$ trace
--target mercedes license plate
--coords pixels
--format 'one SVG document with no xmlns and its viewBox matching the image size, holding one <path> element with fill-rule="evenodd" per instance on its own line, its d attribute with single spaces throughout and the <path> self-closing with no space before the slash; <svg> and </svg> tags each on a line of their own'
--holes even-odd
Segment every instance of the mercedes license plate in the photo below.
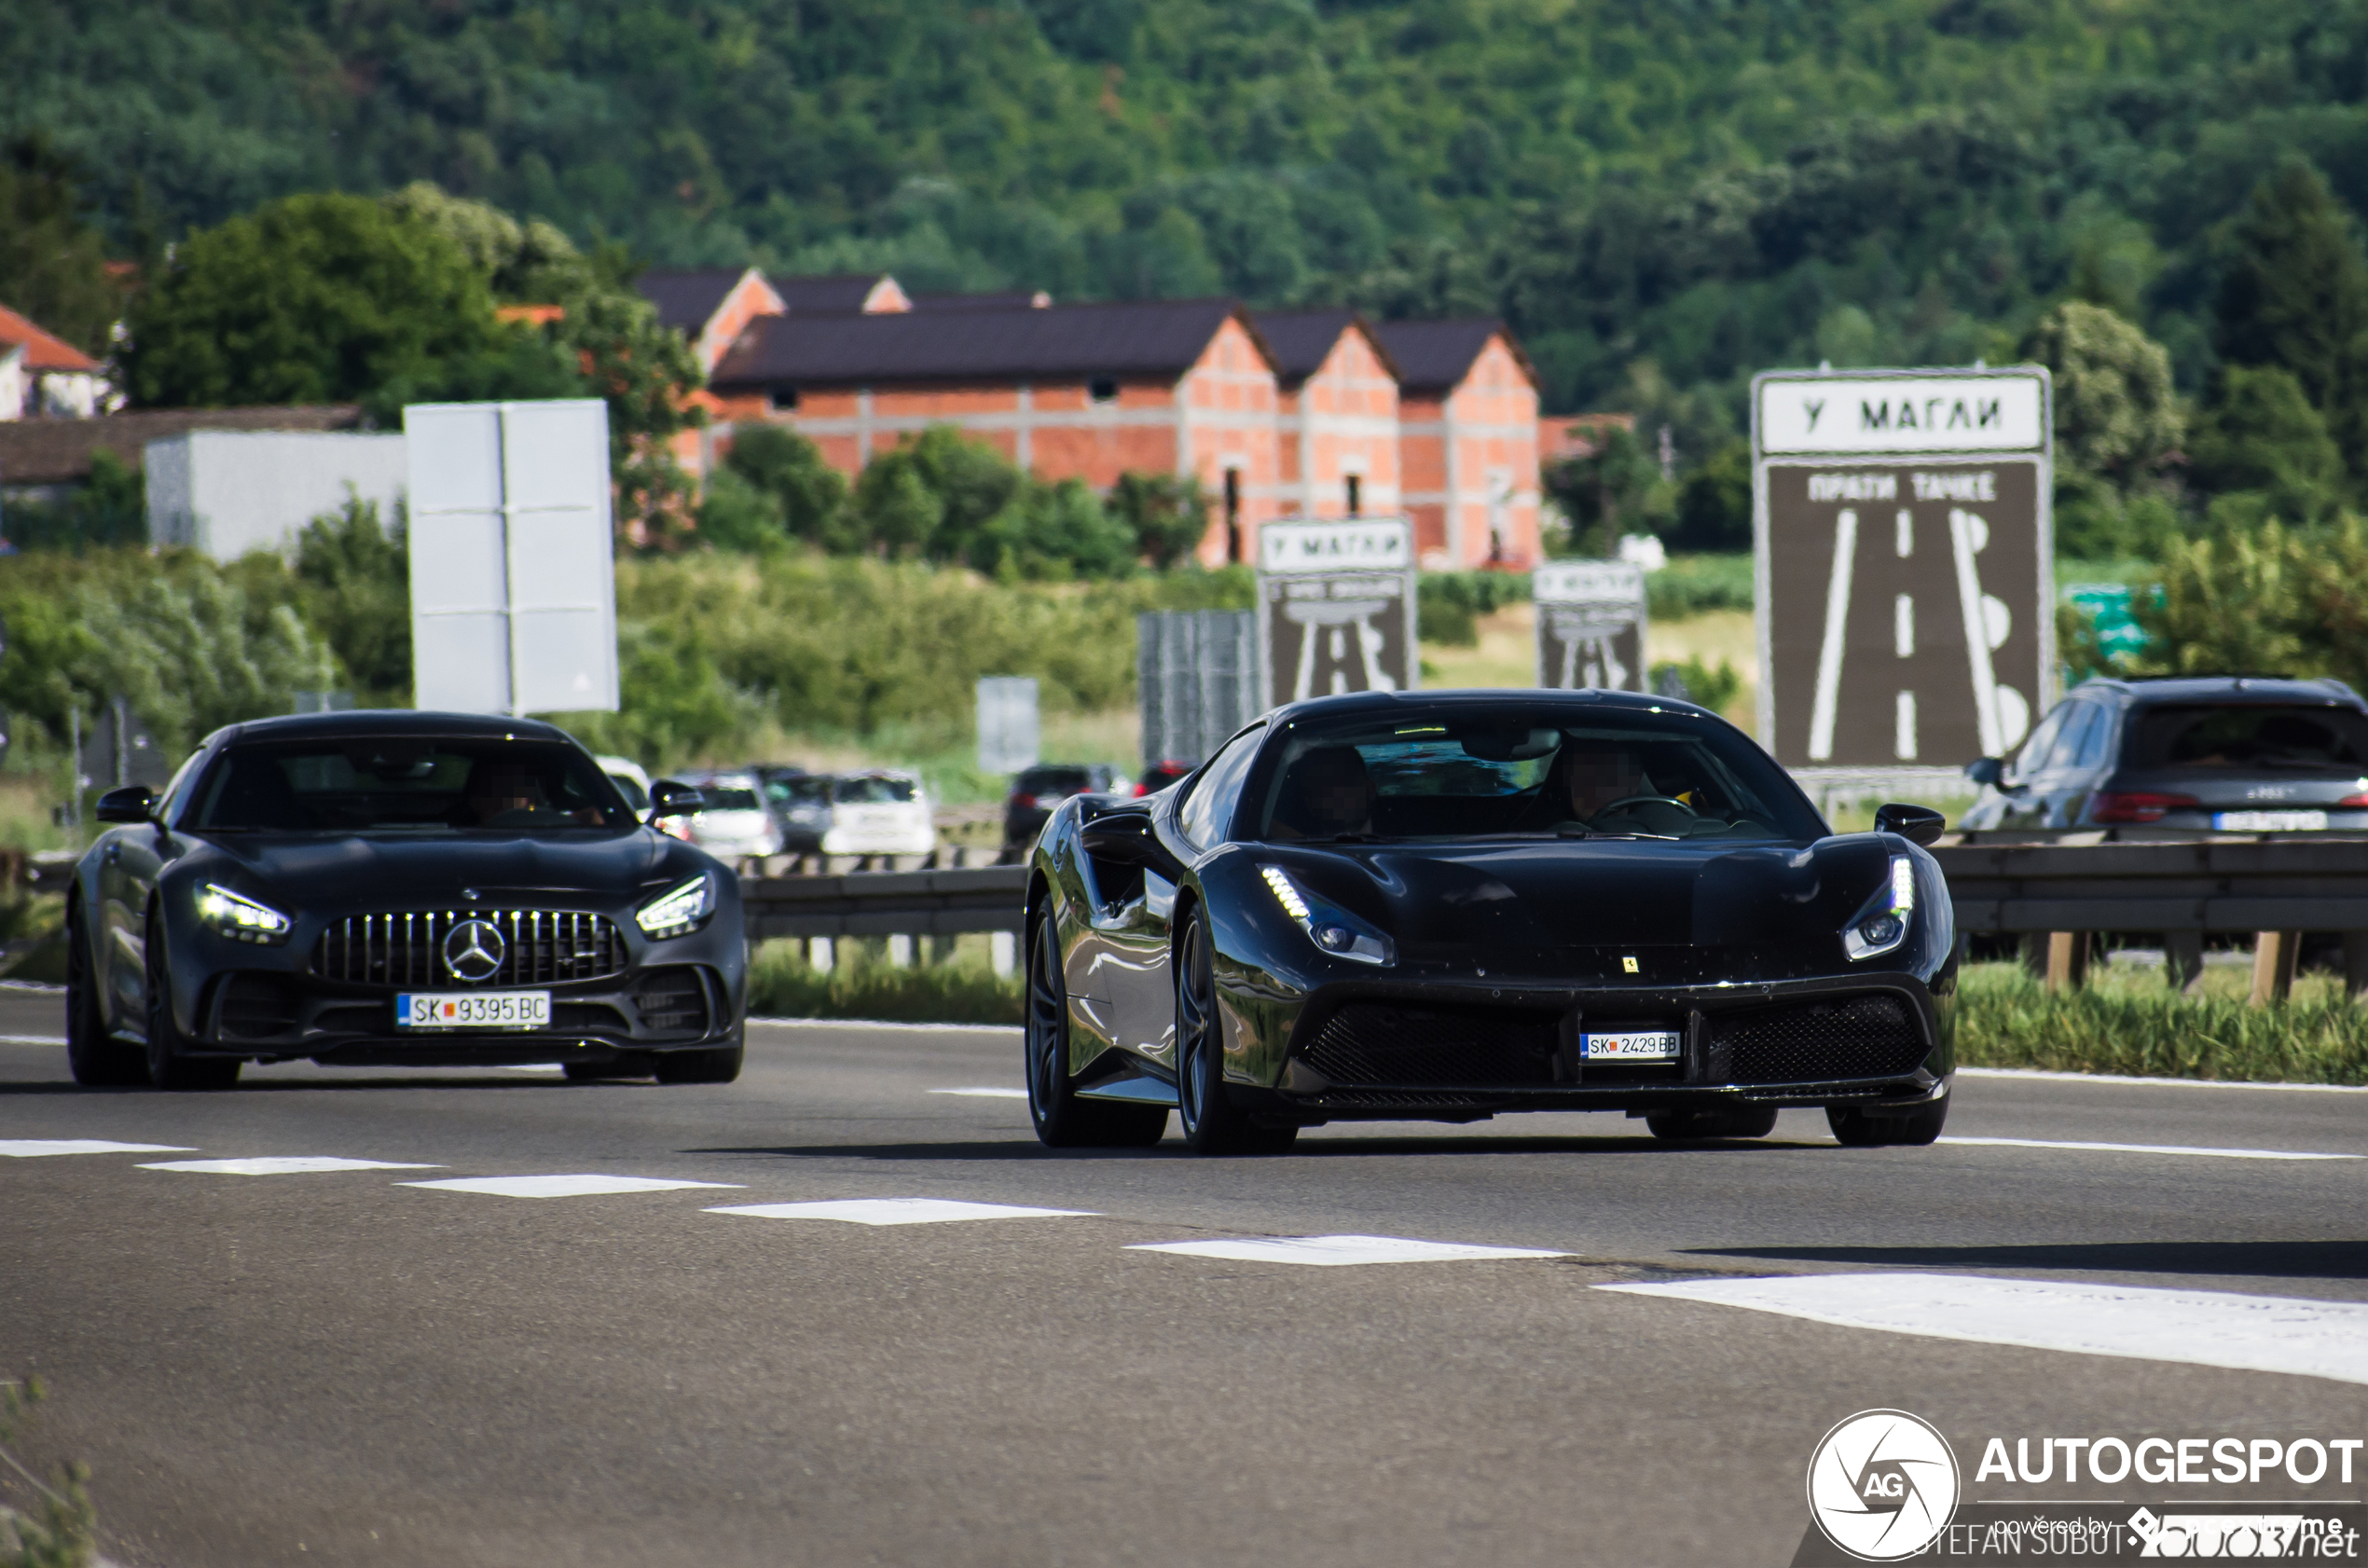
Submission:
<svg viewBox="0 0 2368 1568">
<path fill-rule="evenodd" d="M 2329 827 L 2328 813 L 2323 810 L 2246 810 L 2216 813 L 2213 818 L 2214 829 L 2221 831 L 2242 832 L 2324 831 Z"/>
<path fill-rule="evenodd" d="M 1664 1060 L 1676 1058 L 1680 1052 L 1680 1034 L 1675 1031 L 1650 1030 L 1595 1033 L 1582 1035 L 1582 1055 L 1588 1059 Z"/>
<path fill-rule="evenodd" d="M 395 1021 L 398 1028 L 426 1030 L 480 1028 L 485 1029 L 534 1029 L 550 1025 L 550 995 L 547 991 L 404 993 L 395 998 Z"/>
</svg>

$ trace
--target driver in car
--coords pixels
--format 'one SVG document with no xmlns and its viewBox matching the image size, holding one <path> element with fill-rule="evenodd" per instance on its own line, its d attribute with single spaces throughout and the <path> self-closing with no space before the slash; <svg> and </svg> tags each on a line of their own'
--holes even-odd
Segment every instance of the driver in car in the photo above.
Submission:
<svg viewBox="0 0 2368 1568">
<path fill-rule="evenodd" d="M 1370 835 L 1373 831 L 1371 817 L 1373 790 L 1363 758 L 1354 747 L 1342 746 L 1314 749 L 1291 765 L 1270 830 L 1275 839 L 1318 840 Z"/>
<path fill-rule="evenodd" d="M 478 826 L 530 826 L 535 818 L 558 812 L 547 802 L 541 780 L 525 764 L 506 762 L 481 762 L 471 774 L 467 802 Z M 586 807 L 568 815 L 570 820 L 579 825 L 599 826 L 602 818 L 597 808 Z"/>
<path fill-rule="evenodd" d="M 1635 755 L 1626 750 L 1586 750 L 1566 746 L 1557 757 L 1553 772 L 1541 793 L 1551 814 L 1559 806 L 1567 810 L 1567 819 L 1554 823 L 1554 827 L 1575 826 L 1605 832 L 1639 832 L 1675 837 L 1686 836 L 1698 820 L 1690 805 L 1659 792 Z"/>
</svg>

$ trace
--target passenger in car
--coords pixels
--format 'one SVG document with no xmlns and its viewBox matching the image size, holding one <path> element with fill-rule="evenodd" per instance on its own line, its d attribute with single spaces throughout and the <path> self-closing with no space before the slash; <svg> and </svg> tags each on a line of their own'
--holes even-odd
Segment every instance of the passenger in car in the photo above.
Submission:
<svg viewBox="0 0 2368 1568">
<path fill-rule="evenodd" d="M 1352 746 L 1314 749 L 1290 765 L 1273 818 L 1270 835 L 1278 840 L 1327 839 L 1372 832 L 1372 785 L 1361 754 Z"/>
</svg>

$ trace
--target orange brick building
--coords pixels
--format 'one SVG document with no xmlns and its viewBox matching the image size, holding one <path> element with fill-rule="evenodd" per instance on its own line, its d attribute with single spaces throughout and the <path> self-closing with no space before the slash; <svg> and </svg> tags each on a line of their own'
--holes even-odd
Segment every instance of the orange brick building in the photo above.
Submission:
<svg viewBox="0 0 2368 1568">
<path fill-rule="evenodd" d="M 1400 508 L 1399 447 L 1399 389 L 1397 372 L 1370 326 L 1350 310 L 1261 312 L 1255 319 L 1277 363 L 1278 500 L 1284 515 L 1327 517 L 1396 514 Z"/>
<path fill-rule="evenodd" d="M 1404 507 L 1413 523 L 1419 558 L 1429 569 L 1531 565 L 1541 557 L 1537 392 L 1535 373 L 1501 321 L 1484 319 L 1384 323 L 1376 331 L 1399 372 L 1399 443 L 1404 470 Z"/>
</svg>

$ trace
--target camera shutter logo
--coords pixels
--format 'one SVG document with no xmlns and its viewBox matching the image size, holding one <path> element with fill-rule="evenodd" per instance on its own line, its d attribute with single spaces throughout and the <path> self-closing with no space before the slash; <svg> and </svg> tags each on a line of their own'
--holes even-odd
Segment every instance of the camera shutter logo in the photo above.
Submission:
<svg viewBox="0 0 2368 1568">
<path fill-rule="evenodd" d="M 1948 1440 L 1929 1424 L 1902 1410 L 1877 1410 L 1859 1412 L 1837 1424 L 1817 1445 L 1808 1471 L 1808 1497 L 1817 1526 L 1837 1547 L 1865 1561 L 1892 1561 L 1917 1555 L 1945 1529 L 1961 1497 L 1962 1479 Z"/>
<path fill-rule="evenodd" d="M 448 972 L 462 982 L 476 983 L 489 979 L 500 970 L 507 942 L 497 927 L 483 919 L 471 919 L 455 924 L 442 944 L 443 960 Z"/>
</svg>

